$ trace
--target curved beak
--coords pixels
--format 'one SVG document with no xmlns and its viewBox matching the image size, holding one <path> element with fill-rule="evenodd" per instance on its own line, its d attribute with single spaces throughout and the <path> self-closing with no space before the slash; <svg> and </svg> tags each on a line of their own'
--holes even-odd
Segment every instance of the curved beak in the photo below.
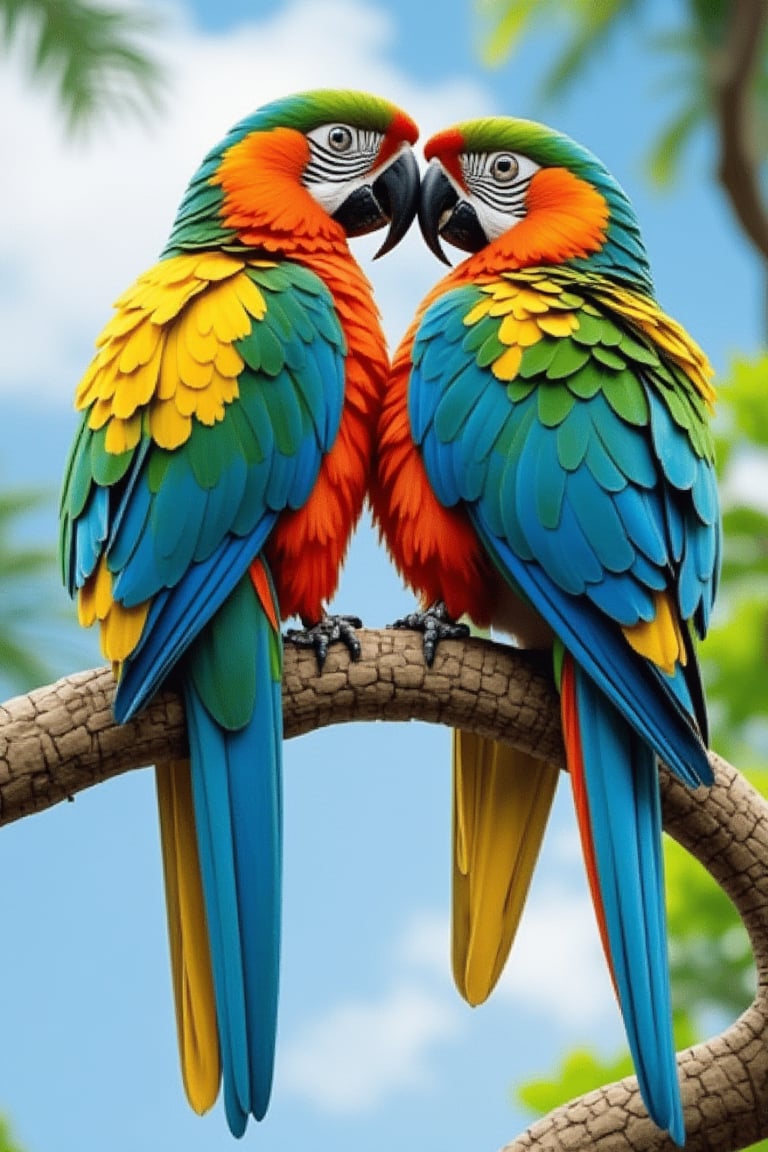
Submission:
<svg viewBox="0 0 768 1152">
<path fill-rule="evenodd" d="M 420 179 L 418 165 L 413 153 L 409 147 L 404 151 L 369 185 L 358 188 L 342 203 L 333 216 L 344 228 L 348 236 L 361 236 L 389 224 L 387 236 L 375 255 L 374 259 L 391 251 L 405 235 L 418 211 Z"/>
<path fill-rule="evenodd" d="M 470 252 L 477 252 L 487 245 L 488 239 L 483 230 L 473 207 L 466 200 L 462 200 L 438 161 L 433 160 L 422 181 L 418 212 L 419 224 L 427 246 L 441 261 L 450 266 L 450 262 L 446 256 L 440 243 L 440 236 L 457 247 Z"/>
</svg>

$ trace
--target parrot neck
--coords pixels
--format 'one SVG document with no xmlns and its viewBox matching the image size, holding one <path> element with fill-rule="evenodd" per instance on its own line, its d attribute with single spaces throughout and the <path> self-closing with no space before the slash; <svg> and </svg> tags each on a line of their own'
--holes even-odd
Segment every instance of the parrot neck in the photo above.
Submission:
<svg viewBox="0 0 768 1152">
<path fill-rule="evenodd" d="M 297 257 L 302 254 L 339 252 L 348 254 L 347 238 L 343 227 L 325 212 L 300 181 L 308 156 L 308 146 L 304 135 L 292 129 L 276 128 L 271 131 L 252 133 L 209 158 L 194 177 L 183 200 L 163 257 L 202 248 L 221 248 L 240 254 Z"/>
<path fill-rule="evenodd" d="M 526 202 L 526 215 L 512 227 L 462 263 L 462 282 L 535 267 L 566 267 L 581 272 L 593 272 L 610 278 L 647 295 L 652 295 L 653 287 L 648 260 L 636 220 L 618 188 L 603 182 L 600 186 L 563 168 L 541 169 L 532 179 Z"/>
</svg>

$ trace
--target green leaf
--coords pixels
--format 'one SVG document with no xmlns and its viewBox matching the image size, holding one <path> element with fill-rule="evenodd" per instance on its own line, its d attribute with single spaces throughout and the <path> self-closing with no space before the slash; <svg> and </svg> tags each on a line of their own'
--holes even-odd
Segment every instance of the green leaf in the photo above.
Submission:
<svg viewBox="0 0 768 1152">
<path fill-rule="evenodd" d="M 685 150 L 697 129 L 705 121 L 707 113 L 706 102 L 695 97 L 681 109 L 666 126 L 654 143 L 648 155 L 646 163 L 651 178 L 659 187 L 666 188 L 672 184 L 677 176 Z"/>
</svg>

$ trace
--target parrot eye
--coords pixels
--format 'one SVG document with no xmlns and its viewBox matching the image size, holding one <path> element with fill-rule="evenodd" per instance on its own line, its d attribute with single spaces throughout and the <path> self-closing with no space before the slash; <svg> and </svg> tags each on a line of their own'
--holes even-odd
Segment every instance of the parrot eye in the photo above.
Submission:
<svg viewBox="0 0 768 1152">
<path fill-rule="evenodd" d="M 514 155 L 507 153 L 500 153 L 493 158 L 490 167 L 490 173 L 498 184 L 508 184 L 515 180 L 519 171 L 519 165 Z"/>
<path fill-rule="evenodd" d="M 335 153 L 344 153 L 349 151 L 352 146 L 353 138 L 351 130 L 347 127 L 343 125 L 335 125 L 329 129 L 328 136 L 328 145 Z"/>
</svg>

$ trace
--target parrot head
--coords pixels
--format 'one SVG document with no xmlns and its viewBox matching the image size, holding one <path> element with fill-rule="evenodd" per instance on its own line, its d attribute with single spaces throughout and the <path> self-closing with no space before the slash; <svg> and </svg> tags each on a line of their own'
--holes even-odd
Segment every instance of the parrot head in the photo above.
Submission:
<svg viewBox="0 0 768 1152">
<path fill-rule="evenodd" d="M 364 92 L 321 90 L 289 96 L 266 105 L 236 125 L 222 142 L 209 152 L 190 183 L 180 207 L 164 256 L 212 246 L 262 249 L 267 253 L 329 250 L 350 238 L 390 226 L 377 256 L 391 250 L 406 233 L 417 212 L 420 174 L 411 148 L 419 131 L 409 116 L 388 101 Z"/>
<path fill-rule="evenodd" d="M 648 261 L 633 207 L 617 181 L 591 152 L 565 135 L 532 121 L 498 117 L 462 123 L 433 136 L 425 145 L 425 155 L 430 164 L 422 184 L 418 219 L 425 239 L 432 251 L 447 264 L 440 238 L 467 252 L 484 254 L 484 262 L 494 271 L 537 265 L 566 264 L 613 275 L 649 292 L 652 288 Z"/>
</svg>

